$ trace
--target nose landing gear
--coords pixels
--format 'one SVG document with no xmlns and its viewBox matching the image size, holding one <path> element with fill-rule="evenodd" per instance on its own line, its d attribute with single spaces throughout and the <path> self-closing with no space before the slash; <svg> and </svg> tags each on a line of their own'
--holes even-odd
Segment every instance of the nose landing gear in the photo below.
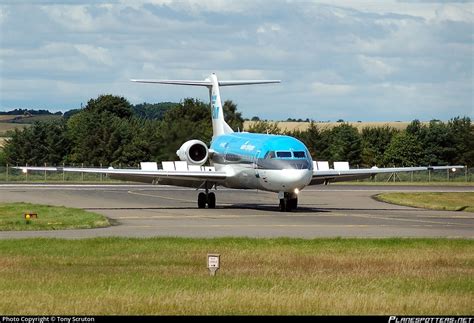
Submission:
<svg viewBox="0 0 474 323">
<path fill-rule="evenodd" d="M 298 200 L 298 196 L 296 193 L 292 193 L 284 192 L 283 194 L 283 198 L 280 198 L 280 200 L 279 207 L 281 212 L 289 212 L 293 211 L 297 209 Z M 281 197 L 281 192 L 280 195 Z"/>
</svg>

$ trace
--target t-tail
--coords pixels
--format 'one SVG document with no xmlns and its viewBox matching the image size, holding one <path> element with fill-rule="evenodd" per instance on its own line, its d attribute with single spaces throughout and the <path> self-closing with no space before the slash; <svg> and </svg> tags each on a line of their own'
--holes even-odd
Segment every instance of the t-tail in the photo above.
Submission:
<svg viewBox="0 0 474 323">
<path fill-rule="evenodd" d="M 223 111 L 222 103 L 220 95 L 219 86 L 227 86 L 248 85 L 259 84 L 280 83 L 280 80 L 253 80 L 231 81 L 218 81 L 216 74 L 213 73 L 203 81 L 181 80 L 154 80 L 132 79 L 133 82 L 146 83 L 170 84 L 177 85 L 202 86 L 209 88 L 211 113 L 213 130 L 213 138 L 220 135 L 232 133 L 233 131 L 229 125 L 225 121 Z"/>
</svg>

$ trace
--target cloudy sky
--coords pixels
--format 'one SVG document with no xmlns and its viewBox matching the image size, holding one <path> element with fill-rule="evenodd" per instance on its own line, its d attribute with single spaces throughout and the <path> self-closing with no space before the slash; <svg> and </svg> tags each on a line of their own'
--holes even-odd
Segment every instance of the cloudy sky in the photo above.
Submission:
<svg viewBox="0 0 474 323">
<path fill-rule="evenodd" d="M 214 71 L 220 79 L 282 79 L 282 84 L 222 88 L 222 99 L 232 99 L 246 118 L 257 116 L 268 119 L 309 118 L 314 120 L 379 121 L 449 119 L 456 116 L 474 117 L 473 78 L 474 3 L 462 1 L 313 1 L 294 1 L 155 0 L 61 0 L 0 0 L 0 110 L 5 111 L 14 108 L 42 108 L 54 111 L 64 111 L 85 105 L 89 99 L 107 93 L 123 96 L 132 103 L 169 101 L 178 102 L 186 97 L 196 97 L 206 102 L 210 99 L 204 88 L 130 83 L 129 78 L 180 79 L 203 79 Z"/>
</svg>

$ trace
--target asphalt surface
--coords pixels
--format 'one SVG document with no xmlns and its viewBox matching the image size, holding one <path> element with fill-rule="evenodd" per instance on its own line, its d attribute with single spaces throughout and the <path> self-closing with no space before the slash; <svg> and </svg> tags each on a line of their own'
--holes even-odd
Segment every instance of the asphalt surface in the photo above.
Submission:
<svg viewBox="0 0 474 323">
<path fill-rule="evenodd" d="M 307 188 L 300 193 L 297 212 L 279 213 L 277 195 L 270 192 L 220 189 L 216 192 L 217 200 L 217 209 L 197 209 L 197 192 L 192 189 L 145 185 L 9 185 L 0 185 L 0 202 L 26 202 L 74 207 L 81 208 L 99 213 L 109 217 L 114 225 L 106 228 L 79 230 L 0 232 L 0 238 L 50 237 L 65 238 L 83 238 L 113 236 L 132 237 L 176 236 L 183 237 L 213 237 L 234 236 L 257 237 L 296 237 L 305 238 L 328 237 L 457 237 L 474 238 L 474 214 L 466 212 L 436 211 L 393 205 L 375 201 L 372 196 L 379 193 L 389 191 L 409 191 L 474 192 L 474 187 L 447 186 L 443 187 L 429 186 L 352 186 L 342 185 L 314 186 Z"/>
</svg>

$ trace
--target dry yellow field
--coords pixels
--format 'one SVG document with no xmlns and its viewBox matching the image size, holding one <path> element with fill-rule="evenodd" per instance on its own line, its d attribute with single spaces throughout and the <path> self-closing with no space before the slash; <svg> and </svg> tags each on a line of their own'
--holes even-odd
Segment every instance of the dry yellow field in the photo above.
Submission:
<svg viewBox="0 0 474 323">
<path fill-rule="evenodd" d="M 378 127 L 389 126 L 398 130 L 403 130 L 412 122 L 346 122 L 355 127 L 360 131 L 364 128 L 369 127 Z M 284 121 L 280 122 L 276 121 L 268 121 L 271 123 L 277 123 L 279 128 L 283 131 L 291 131 L 298 130 L 305 131 L 309 127 L 310 123 L 308 122 L 288 122 Z M 330 129 L 341 124 L 337 122 L 315 122 L 316 126 L 321 130 L 326 129 Z M 244 121 L 244 130 L 248 130 L 250 127 L 256 123 L 256 121 Z M 429 124 L 429 122 L 422 122 L 422 124 Z"/>
<path fill-rule="evenodd" d="M 0 148 L 2 148 L 5 143 L 5 142 L 7 138 L 0 137 Z"/>
<path fill-rule="evenodd" d="M 20 130 L 31 125 L 27 124 L 8 123 L 0 122 L 0 136 L 4 136 L 5 135 L 7 131 L 13 130 L 18 128 Z"/>
<path fill-rule="evenodd" d="M 12 120 L 16 117 L 18 116 L 16 115 L 0 115 L 0 122 L 6 122 Z"/>
</svg>

